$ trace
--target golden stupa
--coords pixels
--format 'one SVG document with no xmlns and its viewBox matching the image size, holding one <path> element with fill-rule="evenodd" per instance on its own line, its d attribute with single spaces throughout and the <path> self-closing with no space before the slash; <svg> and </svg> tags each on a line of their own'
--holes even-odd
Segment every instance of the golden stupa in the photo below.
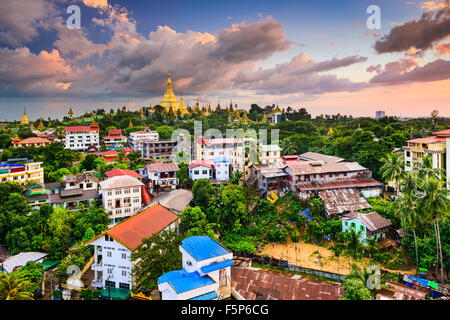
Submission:
<svg viewBox="0 0 450 320">
<path fill-rule="evenodd" d="M 71 107 L 68 112 L 69 118 L 72 119 L 74 114 L 73 110 L 72 109 Z"/>
<path fill-rule="evenodd" d="M 19 124 L 24 125 L 28 125 L 29 123 L 29 121 L 26 115 L 26 112 L 24 108 L 24 113 L 22 119 L 21 118 L 21 123 Z"/>
<path fill-rule="evenodd" d="M 183 115 L 189 113 L 185 106 L 182 97 L 181 99 L 181 103 L 178 103 L 172 89 L 172 85 L 170 73 L 169 71 L 168 75 L 167 88 L 160 105 L 165 108 L 165 112 L 168 113 L 171 107 L 174 113 L 174 114 L 178 114 L 179 110 L 182 116 Z"/>
<path fill-rule="evenodd" d="M 276 110 L 275 108 L 274 113 L 282 113 L 282 112 L 278 105 L 277 104 Z"/>
<path fill-rule="evenodd" d="M 133 127 L 133 125 L 131 120 L 131 118 L 128 126 L 127 129 L 129 129 Z"/>
<path fill-rule="evenodd" d="M 42 132 L 45 127 L 44 127 L 42 118 L 41 116 L 39 125 L 37 129 Z"/>
</svg>

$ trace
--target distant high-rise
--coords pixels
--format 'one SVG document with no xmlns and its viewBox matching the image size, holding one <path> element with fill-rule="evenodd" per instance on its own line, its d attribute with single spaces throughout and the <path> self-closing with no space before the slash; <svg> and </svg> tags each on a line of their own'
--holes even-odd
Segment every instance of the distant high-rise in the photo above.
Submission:
<svg viewBox="0 0 450 320">
<path fill-rule="evenodd" d="M 381 111 L 376 111 L 376 119 L 379 119 L 385 117 L 385 111 L 383 111 L 379 110 Z"/>
</svg>

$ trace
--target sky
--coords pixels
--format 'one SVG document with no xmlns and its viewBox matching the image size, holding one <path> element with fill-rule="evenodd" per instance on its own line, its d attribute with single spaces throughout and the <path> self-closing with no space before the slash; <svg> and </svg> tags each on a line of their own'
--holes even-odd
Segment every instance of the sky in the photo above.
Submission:
<svg viewBox="0 0 450 320">
<path fill-rule="evenodd" d="M 215 107 L 219 101 L 222 106 L 231 102 L 247 110 L 253 102 L 263 106 L 275 104 L 281 107 L 305 108 L 313 115 L 338 113 L 356 116 L 374 116 L 376 110 L 384 110 L 387 115 L 407 117 L 428 116 L 436 108 L 444 116 L 450 117 L 450 1 L 365 0 L 315 1 L 285 0 L 206 1 L 76 0 L 2 0 L 0 15 L 0 120 L 20 120 L 25 107 L 30 119 L 63 117 L 72 108 L 77 116 L 97 108 L 108 109 L 126 106 L 131 110 L 159 103 L 165 91 L 168 71 L 172 74 L 173 90 L 178 98 L 183 93 L 185 103 L 192 105 L 197 102 Z M 79 6 L 80 28 L 70 29 L 67 24 L 73 12 L 66 12 L 70 5 Z M 366 12 L 372 4 L 380 9 L 380 29 L 370 29 L 366 20 L 372 21 L 373 12 Z"/>
</svg>

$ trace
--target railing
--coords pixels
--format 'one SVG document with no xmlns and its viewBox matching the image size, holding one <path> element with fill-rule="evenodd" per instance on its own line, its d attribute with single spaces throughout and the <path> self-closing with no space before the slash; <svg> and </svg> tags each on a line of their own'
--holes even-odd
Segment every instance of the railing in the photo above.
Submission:
<svg viewBox="0 0 450 320">
<path fill-rule="evenodd" d="M 240 252 L 232 250 L 234 256 L 244 257 L 249 258 L 259 264 L 275 267 L 282 269 L 321 277 L 333 280 L 341 281 L 345 280 L 346 276 L 341 274 L 332 273 L 320 270 L 313 269 L 299 266 L 291 264 L 286 260 L 277 259 L 272 257 L 262 256 L 247 252 L 243 251 Z"/>
</svg>

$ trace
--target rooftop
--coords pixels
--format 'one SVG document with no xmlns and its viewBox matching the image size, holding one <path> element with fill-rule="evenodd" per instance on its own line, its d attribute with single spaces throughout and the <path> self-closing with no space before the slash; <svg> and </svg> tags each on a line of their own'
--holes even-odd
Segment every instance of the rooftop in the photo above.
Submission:
<svg viewBox="0 0 450 320">
<path fill-rule="evenodd" d="M 175 270 L 167 273 L 163 275 L 158 278 L 158 283 L 162 284 L 163 283 L 168 282 L 172 287 L 178 294 L 186 292 L 192 290 L 210 285 L 216 283 L 208 276 L 202 276 L 197 272 L 188 273 L 183 270 Z"/>
<path fill-rule="evenodd" d="M 19 267 L 24 266 L 25 266 L 28 261 L 37 261 L 41 259 L 42 259 L 48 255 L 47 253 L 37 252 L 23 252 L 16 255 L 12 256 L 11 256 L 4 261 L 3 262 L 3 267 L 6 272 L 10 273 L 12 272 Z"/>
<path fill-rule="evenodd" d="M 230 253 L 230 251 L 209 237 L 205 236 L 193 236 L 183 240 L 181 247 L 197 261 L 201 261 L 206 260 L 228 254 Z"/>
<path fill-rule="evenodd" d="M 175 163 L 168 163 L 154 162 L 146 165 L 146 170 L 149 172 L 169 172 L 178 171 L 179 169 L 178 165 Z"/>
<path fill-rule="evenodd" d="M 195 168 L 201 166 L 213 169 L 214 167 L 214 161 L 212 160 L 192 160 L 189 165 L 189 169 Z"/>
<path fill-rule="evenodd" d="M 345 220 L 357 218 L 359 220 L 371 231 L 373 231 L 387 227 L 391 226 L 392 224 L 390 220 L 383 217 L 379 214 L 377 212 L 373 212 L 365 214 L 366 213 L 359 213 L 353 212 L 349 214 L 348 214 L 341 219 Z"/>
<path fill-rule="evenodd" d="M 132 251 L 141 245 L 143 240 L 150 237 L 155 234 L 159 233 L 178 219 L 178 216 L 173 213 L 159 204 L 156 204 L 122 222 L 110 229 L 106 231 L 107 234 Z"/>
<path fill-rule="evenodd" d="M 338 189 L 345 188 L 354 188 L 381 187 L 384 185 L 374 179 L 351 179 L 349 180 L 340 180 L 330 181 L 323 183 L 312 182 L 308 184 L 298 184 L 298 189 L 303 191 L 316 190 Z"/>
<path fill-rule="evenodd" d="M 191 191 L 183 189 L 176 189 L 178 190 L 173 190 L 155 199 L 154 200 L 166 208 L 172 211 L 178 212 L 182 212 L 190 203 L 193 197 L 193 195 Z"/>
<path fill-rule="evenodd" d="M 120 176 L 115 176 L 111 178 L 109 178 L 101 182 L 100 181 L 100 186 L 103 190 L 119 188 L 132 187 L 144 185 L 143 183 L 134 177 L 133 177 L 126 175 L 122 175 Z"/>
<path fill-rule="evenodd" d="M 143 176 L 132 170 L 130 170 L 117 168 L 106 172 L 105 171 L 105 175 L 109 178 L 111 178 L 117 176 L 124 176 L 124 175 L 133 177 L 138 178 L 143 178 Z"/>
<path fill-rule="evenodd" d="M 97 131 L 101 130 L 97 127 L 83 126 L 70 126 L 72 127 L 67 127 L 65 128 L 66 132 L 79 131 Z"/>
<path fill-rule="evenodd" d="M 325 163 L 319 160 L 311 161 L 306 161 L 299 160 L 295 161 L 290 161 L 286 163 L 294 175 L 307 175 L 312 174 L 335 173 L 345 172 L 364 171 L 368 169 L 360 165 L 356 162 L 343 162 Z"/>
<path fill-rule="evenodd" d="M 406 142 L 410 143 L 421 143 L 425 144 L 439 142 L 445 142 L 446 138 L 445 137 L 431 136 L 432 137 L 420 138 L 409 140 Z"/>
<path fill-rule="evenodd" d="M 329 215 L 336 215 L 344 213 L 353 211 L 357 211 L 367 209 L 372 207 L 360 193 L 357 189 L 353 188 L 343 188 L 341 189 L 336 189 L 322 190 L 318 192 L 319 197 L 323 200 L 324 204 L 324 208 Z"/>
<path fill-rule="evenodd" d="M 307 152 L 305 153 L 304 153 L 299 156 L 302 160 L 311 161 L 322 161 L 327 164 L 330 163 L 335 163 L 339 162 L 346 161 L 345 159 L 333 156 L 318 153 L 312 152 Z"/>
<path fill-rule="evenodd" d="M 51 143 L 51 141 L 47 139 L 40 137 L 31 137 L 22 140 L 16 143 L 17 144 L 28 144 L 45 143 Z"/>
</svg>

